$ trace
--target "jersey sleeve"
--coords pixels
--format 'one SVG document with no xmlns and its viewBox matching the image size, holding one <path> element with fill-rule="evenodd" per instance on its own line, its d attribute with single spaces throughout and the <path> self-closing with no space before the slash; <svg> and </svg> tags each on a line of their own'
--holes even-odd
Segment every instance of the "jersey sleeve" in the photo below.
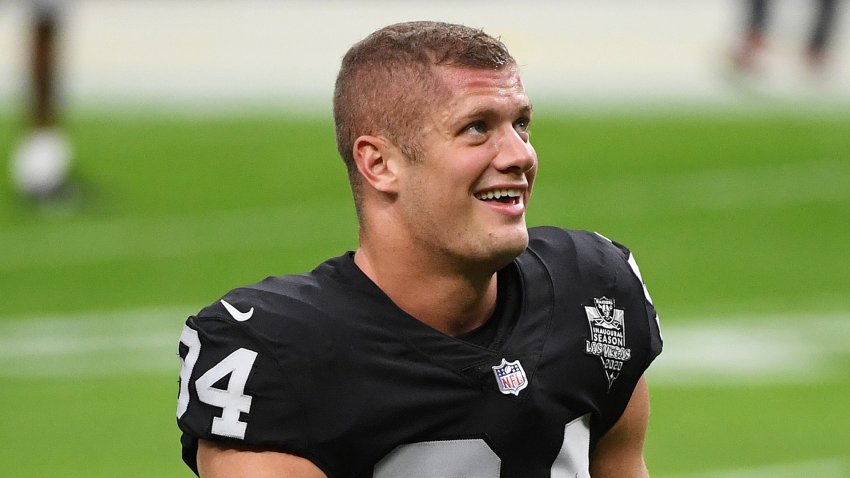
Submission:
<svg viewBox="0 0 850 478">
<path fill-rule="evenodd" d="M 649 336 L 650 340 L 650 348 L 652 352 L 650 356 L 650 362 L 656 358 L 661 352 L 663 341 L 660 328 L 660 320 L 651 296 L 642 275 L 634 255 L 627 247 L 620 243 L 609 239 L 597 233 L 596 234 L 601 238 L 609 242 L 618 250 L 620 257 L 626 261 L 643 294 L 646 317 L 648 319 L 650 332 Z M 649 361 L 645 365 L 649 367 Z"/>
<path fill-rule="evenodd" d="M 197 473 L 196 453 L 199 439 L 257 448 L 278 450 L 309 458 L 306 444 L 305 401 L 302 395 L 305 367 L 298 362 L 297 354 L 272 353 L 264 337 L 269 332 L 262 329 L 263 317 L 257 317 L 253 320 L 237 321 L 223 309 L 213 306 L 187 320 L 179 341 L 179 354 L 182 366 L 180 375 L 177 414 L 178 425 L 182 432 L 183 460 Z"/>
<path fill-rule="evenodd" d="M 649 328 L 649 343 L 650 353 L 645 366 L 648 367 L 652 361 L 661 353 L 663 342 L 660 326 L 660 320 L 657 311 L 633 253 L 625 246 L 617 242 L 606 238 L 600 235 L 604 239 L 610 242 L 613 246 L 617 248 L 621 256 L 627 263 L 632 273 L 636 279 L 643 294 L 645 310 Z"/>
<path fill-rule="evenodd" d="M 662 341 L 655 306 L 645 285 L 636 261 L 628 248 L 599 234 L 587 231 L 567 230 L 554 227 L 534 228 L 534 246 L 546 260 L 558 285 L 556 289 L 562 297 L 561 304 L 575 322 L 572 332 L 585 339 L 583 377 L 589 377 L 588 396 L 594 410 L 591 420 L 591 449 L 599 440 L 621 417 L 638 382 L 652 362 L 661 353 Z M 602 325 L 595 320 L 604 317 L 605 313 L 597 307 L 608 305 L 611 320 Z"/>
<path fill-rule="evenodd" d="M 661 352 L 663 343 L 658 315 L 653 302 L 633 254 L 626 246 L 594 232 L 601 240 L 601 246 L 609 258 L 607 267 L 617 290 L 623 291 L 628 296 L 637 297 L 636 301 L 643 309 L 641 314 L 626 316 L 627 339 L 630 333 L 636 334 L 639 339 L 630 343 L 630 349 L 638 363 L 624 365 L 622 378 L 610 390 L 603 405 L 599 428 L 594 435 L 593 444 L 597 443 L 599 438 L 614 426 L 622 415 L 638 382 L 650 365 Z M 630 372 L 626 376 L 627 366 Z"/>
</svg>

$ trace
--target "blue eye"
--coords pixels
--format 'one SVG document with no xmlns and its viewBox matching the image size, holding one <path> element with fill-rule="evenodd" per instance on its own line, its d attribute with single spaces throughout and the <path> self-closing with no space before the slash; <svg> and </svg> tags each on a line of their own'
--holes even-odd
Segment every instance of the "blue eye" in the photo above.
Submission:
<svg viewBox="0 0 850 478">
<path fill-rule="evenodd" d="M 514 128 L 519 132 L 524 133 L 528 132 L 530 124 L 530 119 L 528 118 L 519 118 L 514 124 Z"/>
<path fill-rule="evenodd" d="M 488 130 L 484 121 L 476 121 L 469 124 L 464 130 L 477 134 L 482 134 Z"/>
</svg>

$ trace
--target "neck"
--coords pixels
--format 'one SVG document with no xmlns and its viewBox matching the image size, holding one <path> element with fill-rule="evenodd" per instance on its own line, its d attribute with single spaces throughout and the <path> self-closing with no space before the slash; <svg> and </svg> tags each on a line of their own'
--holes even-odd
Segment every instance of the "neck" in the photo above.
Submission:
<svg viewBox="0 0 850 478">
<path fill-rule="evenodd" d="M 403 311 L 435 329 L 451 336 L 457 336 L 475 329 L 486 323 L 495 309 L 497 285 L 495 270 L 475 270 L 471 268 L 464 269 L 447 260 L 441 261 L 423 254 L 410 254 L 406 251 L 389 248 L 374 249 L 362 242 L 354 257 L 355 264 Z"/>
</svg>

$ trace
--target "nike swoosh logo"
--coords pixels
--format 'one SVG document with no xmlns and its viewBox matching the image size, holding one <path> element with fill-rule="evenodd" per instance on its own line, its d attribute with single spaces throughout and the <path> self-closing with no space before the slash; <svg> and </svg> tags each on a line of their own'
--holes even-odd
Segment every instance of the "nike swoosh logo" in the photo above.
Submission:
<svg viewBox="0 0 850 478">
<path fill-rule="evenodd" d="M 246 321 L 252 317 L 254 310 L 253 306 L 248 312 L 241 312 L 228 302 L 224 300 L 219 300 L 222 304 L 227 310 L 235 320 L 242 322 Z"/>
</svg>

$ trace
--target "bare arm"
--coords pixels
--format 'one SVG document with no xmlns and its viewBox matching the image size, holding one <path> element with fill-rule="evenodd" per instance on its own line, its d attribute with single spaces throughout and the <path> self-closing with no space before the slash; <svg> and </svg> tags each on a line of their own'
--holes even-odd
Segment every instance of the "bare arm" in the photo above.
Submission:
<svg viewBox="0 0 850 478">
<path fill-rule="evenodd" d="M 638 383 L 623 414 L 617 422 L 600 440 L 591 458 L 590 471 L 593 478 L 648 478 L 649 474 L 644 461 L 643 448 L 649 417 L 649 395 L 646 381 L 643 376 Z"/>
<path fill-rule="evenodd" d="M 309 460 L 286 453 L 271 451 L 258 451 L 224 447 L 216 443 L 204 440 L 200 440 L 198 448 L 197 459 L 199 473 L 201 478 L 327 478 L 325 474 Z"/>
</svg>

